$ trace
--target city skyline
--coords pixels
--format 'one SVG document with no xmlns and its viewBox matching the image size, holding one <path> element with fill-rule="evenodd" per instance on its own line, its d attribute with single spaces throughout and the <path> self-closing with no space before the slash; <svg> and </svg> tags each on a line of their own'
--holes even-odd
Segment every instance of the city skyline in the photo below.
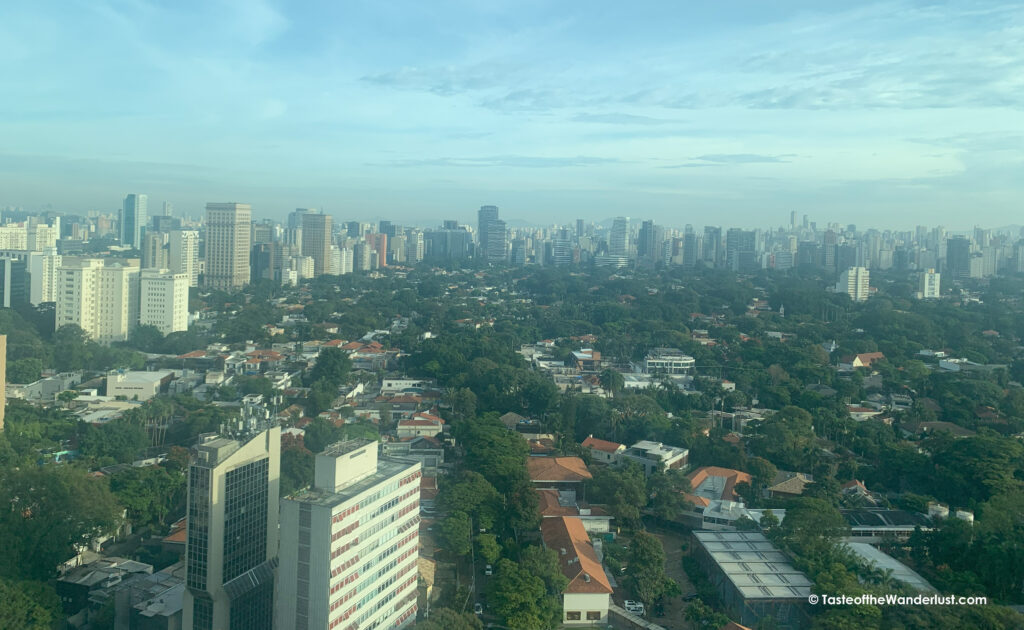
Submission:
<svg viewBox="0 0 1024 630">
<path fill-rule="evenodd" d="M 1005 225 L 1024 199 L 1024 184 L 1017 175 L 1024 158 L 1019 35 L 1024 8 L 977 3 L 948 7 L 888 1 L 840 9 L 799 2 L 769 7 L 747 2 L 736 8 L 601 4 L 580 8 L 506 2 L 483 9 L 460 3 L 290 7 L 264 0 L 185 7 L 155 3 L 90 3 L 50 16 L 30 6 L 0 8 L 5 86 L 15 97 L 3 106 L 0 184 L 8 195 L 0 203 L 77 212 L 118 207 L 117 191 L 140 190 L 194 214 L 210 199 L 245 199 L 256 217 L 279 218 L 296 206 L 320 207 L 337 216 L 380 216 L 404 222 L 455 216 L 468 223 L 479 205 L 493 203 L 529 223 L 644 216 L 658 223 L 749 225 L 795 210 L 826 222 L 869 224 L 881 227 Z"/>
</svg>

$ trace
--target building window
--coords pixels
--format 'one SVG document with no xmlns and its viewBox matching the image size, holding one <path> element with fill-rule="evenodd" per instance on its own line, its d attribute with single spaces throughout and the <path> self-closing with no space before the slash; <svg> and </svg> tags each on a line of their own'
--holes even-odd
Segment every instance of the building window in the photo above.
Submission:
<svg viewBox="0 0 1024 630">
<path fill-rule="evenodd" d="M 586 617 L 588 621 L 599 621 L 602 617 L 602 613 L 599 611 L 588 611 Z"/>
<path fill-rule="evenodd" d="M 577 621 L 581 620 L 581 611 L 566 611 L 566 621 Z"/>
</svg>

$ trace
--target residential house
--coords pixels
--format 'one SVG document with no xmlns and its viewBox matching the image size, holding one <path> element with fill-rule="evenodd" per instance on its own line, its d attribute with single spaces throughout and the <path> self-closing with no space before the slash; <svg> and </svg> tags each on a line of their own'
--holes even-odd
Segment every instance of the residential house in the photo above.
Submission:
<svg viewBox="0 0 1024 630">
<path fill-rule="evenodd" d="M 591 434 L 582 443 L 582 447 L 588 449 L 591 457 L 591 461 L 606 464 L 613 464 L 618 462 L 618 455 L 626 450 L 625 445 L 596 438 Z"/>
<path fill-rule="evenodd" d="M 574 492 L 577 497 L 584 497 L 584 483 L 593 477 L 580 457 L 527 457 L 527 463 L 528 475 L 536 488 L 549 488 Z"/>
<path fill-rule="evenodd" d="M 684 448 L 671 446 L 666 446 L 662 443 L 645 440 L 637 442 L 627 449 L 617 454 L 618 463 L 624 464 L 631 462 L 639 464 L 648 476 L 656 472 L 683 468 L 687 465 L 689 450 Z"/>
<path fill-rule="evenodd" d="M 569 582 L 564 589 L 562 598 L 563 610 L 561 623 L 568 626 L 577 625 L 605 625 L 608 620 L 608 611 L 613 590 L 588 534 L 580 518 L 561 516 L 563 517 L 542 519 L 541 530 L 544 545 L 558 554 L 559 567 Z"/>
<path fill-rule="evenodd" d="M 884 353 L 878 352 L 868 352 L 844 357 L 840 359 L 839 371 L 852 371 L 857 368 L 866 368 L 870 369 L 874 362 L 885 359 Z"/>
<path fill-rule="evenodd" d="M 539 511 L 543 519 L 567 517 L 576 517 L 580 518 L 586 531 L 592 533 L 606 533 L 611 531 L 611 522 L 613 518 L 603 506 L 593 505 L 577 500 L 574 494 L 553 489 L 538 489 L 537 493 L 539 500 Z"/>
<path fill-rule="evenodd" d="M 775 477 L 765 490 L 765 495 L 771 498 L 791 498 L 801 496 L 808 485 L 813 483 L 813 477 L 808 474 L 798 472 L 778 471 Z"/>
</svg>

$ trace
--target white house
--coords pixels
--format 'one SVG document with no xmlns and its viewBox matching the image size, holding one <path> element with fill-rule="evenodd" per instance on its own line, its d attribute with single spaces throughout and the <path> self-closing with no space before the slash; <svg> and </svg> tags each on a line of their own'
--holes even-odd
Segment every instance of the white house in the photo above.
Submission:
<svg viewBox="0 0 1024 630">
<path fill-rule="evenodd" d="M 563 605 L 562 624 L 567 625 L 606 625 L 608 621 L 608 610 L 613 590 L 595 550 L 581 520 L 574 517 L 544 518 L 541 527 L 543 540 L 546 547 L 558 553 L 559 565 L 569 582 L 563 591 Z"/>
</svg>

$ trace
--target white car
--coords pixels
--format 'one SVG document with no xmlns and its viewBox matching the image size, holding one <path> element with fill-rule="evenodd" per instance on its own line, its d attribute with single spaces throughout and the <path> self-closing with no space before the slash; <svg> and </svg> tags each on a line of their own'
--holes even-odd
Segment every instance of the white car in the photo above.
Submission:
<svg viewBox="0 0 1024 630">
<path fill-rule="evenodd" d="M 645 607 L 643 602 L 631 600 L 626 600 L 624 603 L 624 607 L 626 611 L 636 615 L 643 616 L 645 613 Z"/>
<path fill-rule="evenodd" d="M 492 565 L 488 564 L 487 564 L 485 568 L 485 575 L 488 576 L 492 576 L 493 574 L 493 570 Z"/>
<path fill-rule="evenodd" d="M 474 604 L 474 614 L 478 615 L 482 615 L 483 613 L 483 607 L 481 603 L 478 602 Z"/>
</svg>

